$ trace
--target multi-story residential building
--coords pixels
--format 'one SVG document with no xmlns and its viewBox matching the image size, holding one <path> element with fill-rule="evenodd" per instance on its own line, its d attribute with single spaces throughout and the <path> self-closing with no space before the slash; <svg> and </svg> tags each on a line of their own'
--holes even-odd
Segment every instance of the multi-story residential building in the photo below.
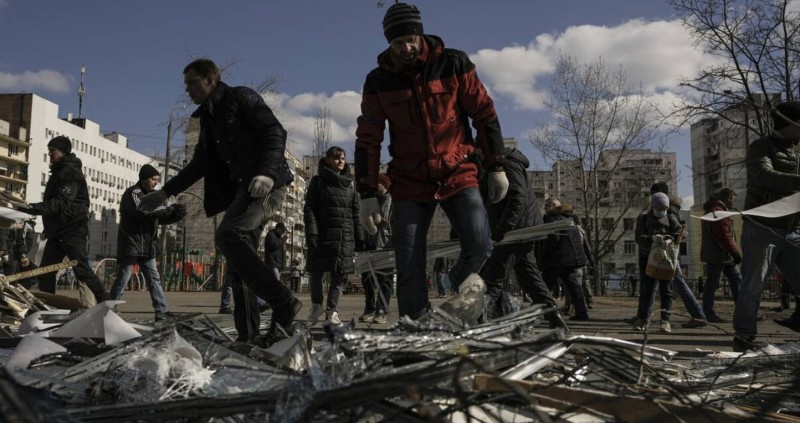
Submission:
<svg viewBox="0 0 800 423">
<path fill-rule="evenodd" d="M 530 170 L 532 189 L 540 199 L 555 197 L 566 203 L 572 204 L 575 209 L 575 214 L 585 220 L 587 214 L 584 193 L 589 192 L 599 202 L 597 227 L 600 234 L 611 232 L 610 237 L 600 235 L 599 239 L 612 239 L 601 246 L 606 254 L 597 265 L 602 276 L 615 273 L 638 274 L 638 253 L 634 233 L 636 218 L 648 205 L 650 186 L 656 182 L 666 182 L 673 197 L 677 196 L 676 154 L 671 152 L 660 152 L 647 149 L 635 150 L 607 150 L 601 153 L 595 170 L 582 170 L 579 161 L 563 161 L 554 163 L 550 171 Z M 592 227 L 583 221 L 584 229 Z M 590 240 L 594 235 L 590 230 L 588 234 Z M 584 188 L 583 177 L 587 182 Z M 588 212 L 590 217 L 595 214 Z"/>
<path fill-rule="evenodd" d="M 125 189 L 138 181 L 138 171 L 142 165 L 151 162 L 150 158 L 128 148 L 126 137 L 116 132 L 102 133 L 98 124 L 87 119 L 73 119 L 70 113 L 66 118 L 59 118 L 59 106 L 35 94 L 0 94 L 0 120 L 7 122 L 7 129 L 0 139 L 0 177 L 0 187 L 29 202 L 40 202 L 50 173 L 47 143 L 58 134 L 72 139 L 73 151 L 83 164 L 83 172 L 86 177 L 91 202 L 89 232 L 89 257 L 95 259 L 116 256 L 116 244 L 120 198 Z M 42 231 L 40 220 L 36 231 Z"/>
<path fill-rule="evenodd" d="M 746 189 L 747 175 L 745 162 L 747 147 L 760 136 L 755 133 L 747 130 L 742 126 L 735 123 L 753 119 L 746 107 L 733 107 L 722 112 L 720 117 L 703 119 L 691 125 L 691 146 L 693 179 L 694 205 L 691 210 L 692 216 L 700 216 L 704 215 L 703 205 L 722 188 L 726 187 L 734 190 L 738 195 L 734 201 L 734 208 L 743 209 Z M 696 224 L 697 230 L 690 232 L 690 273 L 701 275 L 705 273 L 703 264 L 700 260 L 701 233 L 699 224 Z M 734 227 L 737 234 L 741 233 L 741 218 L 733 217 Z M 779 100 L 779 96 L 775 95 L 774 100 Z"/>
</svg>

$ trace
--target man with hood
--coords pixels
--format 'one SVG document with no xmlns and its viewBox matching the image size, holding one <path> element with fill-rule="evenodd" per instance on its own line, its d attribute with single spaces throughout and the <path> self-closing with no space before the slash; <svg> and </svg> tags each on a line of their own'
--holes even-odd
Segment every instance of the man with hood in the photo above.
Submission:
<svg viewBox="0 0 800 423">
<path fill-rule="evenodd" d="M 265 336 L 255 340 L 263 346 L 270 345 L 292 331 L 291 325 L 303 305 L 276 276 L 257 251 L 257 245 L 251 240 L 259 237 L 268 218 L 279 209 L 294 178 L 284 156 L 287 133 L 259 93 L 248 87 L 230 87 L 221 80 L 221 71 L 213 61 L 203 58 L 192 61 L 183 70 L 183 80 L 186 92 L 194 104 L 199 106 L 192 116 L 200 119 L 200 134 L 192 157 L 188 164 L 159 190 L 149 193 L 141 198 L 139 209 L 146 212 L 154 210 L 166 201 L 168 197 L 180 194 L 200 179 L 204 179 L 204 209 L 209 217 L 224 211 L 224 215 L 215 232 L 215 243 L 226 259 L 229 271 L 234 271 L 244 282 L 238 282 L 269 303 L 273 311 L 271 324 Z"/>
<path fill-rule="evenodd" d="M 741 352 L 758 348 L 762 345 L 756 342 L 759 305 L 766 279 L 773 265 L 777 266 L 794 293 L 800 293 L 800 212 L 774 218 L 749 216 L 744 220 L 741 241 L 743 259 L 742 264 L 743 280 L 734 312 L 733 323 L 734 332 L 733 349 Z M 800 138 L 800 101 L 786 101 L 775 106 L 772 114 L 774 132 L 751 143 L 746 152 L 747 188 L 744 206 L 746 210 L 776 201 L 800 191 L 800 154 L 797 149 Z M 793 330 L 800 330 L 800 320 L 793 325 Z"/>
<path fill-rule="evenodd" d="M 280 274 L 283 270 L 285 266 L 285 260 L 286 252 L 285 245 L 288 235 L 285 224 L 284 222 L 278 222 L 275 227 L 267 232 L 264 242 L 265 260 L 268 266 L 272 267 L 273 271 L 280 280 Z"/>
<path fill-rule="evenodd" d="M 72 146 L 70 139 L 64 136 L 57 136 L 48 143 L 48 150 L 51 174 L 45 189 L 42 202 L 30 204 L 27 212 L 34 215 L 41 215 L 44 227 L 41 239 L 47 239 L 41 260 L 40 267 L 60 263 L 65 256 L 79 263 L 74 267 L 74 272 L 79 282 L 85 284 L 93 293 L 97 303 L 109 300 L 108 293 L 89 265 L 87 247 L 88 239 L 89 207 L 90 203 L 87 184 L 82 171 L 82 161 L 71 152 Z M 40 276 L 39 289 L 44 292 L 54 294 L 56 290 L 56 274 L 52 272 Z"/>
<path fill-rule="evenodd" d="M 141 196 L 154 191 L 160 180 L 160 173 L 152 165 L 146 164 L 139 171 L 139 181 L 123 193 L 120 205 L 120 223 L 118 229 L 117 252 L 117 262 L 118 272 L 117 277 L 111 289 L 111 299 L 120 300 L 132 273 L 134 265 L 138 264 L 145 279 L 155 313 L 155 320 L 161 320 L 169 316 L 166 297 L 162 287 L 156 263 L 156 257 L 158 253 L 158 225 L 173 224 L 187 215 L 185 206 L 178 203 L 168 206 L 162 206 L 151 212 L 142 212 L 137 209 Z"/>
<path fill-rule="evenodd" d="M 582 282 L 579 278 L 578 270 L 588 264 L 584 242 L 577 227 L 573 227 L 551 234 L 542 242 L 541 260 L 544 281 L 551 291 L 561 279 L 565 291 L 565 295 L 569 295 L 572 304 L 575 310 L 575 315 L 570 317 L 570 320 L 579 321 L 589 321 L 588 307 L 582 289 Z M 572 205 L 560 202 L 557 198 L 548 198 L 545 204 L 545 211 L 544 222 L 549 223 L 574 218 Z"/>
<path fill-rule="evenodd" d="M 702 235 L 701 252 L 701 261 L 706 263 L 706 280 L 703 292 L 703 309 L 708 322 L 721 323 L 726 322 L 714 311 L 715 293 L 719 285 L 721 274 L 725 274 L 729 282 L 734 304 L 737 300 L 742 278 L 737 265 L 742 262 L 742 255 L 736 243 L 733 223 L 730 218 L 710 222 L 703 220 L 701 224 Z M 703 206 L 705 213 L 713 213 L 727 210 L 732 207 L 736 194 L 731 188 L 722 188 L 716 196 L 712 196 Z"/>
<path fill-rule="evenodd" d="M 487 317 L 492 317 L 502 311 L 501 302 L 504 283 L 512 268 L 515 272 L 519 286 L 532 300 L 532 304 L 543 304 L 548 308 L 557 308 L 557 304 L 543 279 L 536 260 L 533 241 L 495 247 L 480 274 L 486 283 L 488 296 L 492 299 L 486 306 Z M 505 160 L 503 166 L 509 181 L 509 187 L 506 197 L 498 203 L 487 203 L 487 208 L 492 240 L 496 242 L 501 242 L 509 231 L 536 226 L 544 222 L 537 199 L 531 188 L 527 171 L 530 164 L 528 159 L 520 150 L 507 148 L 504 151 Z M 552 328 L 566 327 L 557 309 L 545 315 Z M 482 194 L 486 191 L 482 185 Z"/>
<path fill-rule="evenodd" d="M 477 75 L 474 65 L 463 51 L 446 48 L 440 37 L 424 34 L 420 11 L 411 4 L 395 3 L 387 11 L 383 20 L 383 33 L 390 46 L 378 56 L 378 66 L 367 75 L 363 90 L 361 109 L 356 135 L 355 170 L 357 186 L 362 199 L 360 208 L 362 223 L 367 232 L 374 234 L 381 220 L 380 209 L 376 196 L 384 131 L 388 119 L 390 141 L 389 152 L 392 157 L 387 172 L 392 181 L 392 193 L 395 209 L 392 227 L 394 238 L 397 274 L 397 291 L 399 315 L 416 319 L 427 313 L 429 304 L 425 273 L 427 257 L 426 237 L 436 206 L 441 205 L 457 233 L 462 252 L 449 274 L 453 286 L 459 286 L 469 274 L 479 272 L 491 252 L 490 229 L 479 191 L 478 164 L 473 160 L 476 147 L 484 152 L 483 166 L 489 171 L 488 190 L 490 202 L 495 203 L 503 199 L 508 188 L 508 181 L 503 170 L 503 138 L 493 102 Z M 470 126 L 470 119 L 478 134 L 474 140 Z"/>
</svg>

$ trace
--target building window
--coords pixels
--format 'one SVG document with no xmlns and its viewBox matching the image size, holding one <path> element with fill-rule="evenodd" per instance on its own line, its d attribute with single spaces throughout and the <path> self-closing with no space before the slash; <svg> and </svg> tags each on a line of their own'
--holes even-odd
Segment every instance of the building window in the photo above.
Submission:
<svg viewBox="0 0 800 423">
<path fill-rule="evenodd" d="M 636 252 L 636 243 L 633 241 L 624 241 L 624 253 L 627 254 L 635 254 Z"/>
<path fill-rule="evenodd" d="M 624 230 L 634 230 L 635 228 L 635 219 L 633 218 L 624 218 L 623 220 L 623 224 Z"/>
</svg>

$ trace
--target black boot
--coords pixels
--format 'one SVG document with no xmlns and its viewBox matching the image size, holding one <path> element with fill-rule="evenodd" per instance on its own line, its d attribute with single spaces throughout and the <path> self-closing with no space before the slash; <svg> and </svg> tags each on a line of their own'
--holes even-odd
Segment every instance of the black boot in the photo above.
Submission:
<svg viewBox="0 0 800 423">
<path fill-rule="evenodd" d="M 566 333 L 570 333 L 569 328 L 563 319 L 560 313 L 556 310 L 545 314 L 545 317 L 547 320 L 551 329 L 559 329 L 557 328 L 563 329 Z"/>
</svg>

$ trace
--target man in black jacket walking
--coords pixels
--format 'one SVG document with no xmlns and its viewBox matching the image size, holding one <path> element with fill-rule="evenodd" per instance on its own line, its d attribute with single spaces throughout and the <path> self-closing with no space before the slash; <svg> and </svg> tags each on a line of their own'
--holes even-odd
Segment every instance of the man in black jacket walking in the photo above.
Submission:
<svg viewBox="0 0 800 423">
<path fill-rule="evenodd" d="M 264 241 L 265 255 L 265 260 L 268 266 L 272 268 L 277 278 L 280 279 L 280 274 L 283 270 L 285 266 L 285 243 L 287 238 L 286 225 L 282 222 L 278 222 L 273 230 L 268 231 Z"/>
<path fill-rule="evenodd" d="M 65 256 L 79 263 L 73 269 L 77 279 L 88 286 L 98 303 L 108 300 L 108 293 L 88 264 L 88 253 L 87 249 L 88 235 L 89 194 L 85 178 L 82 172 L 82 162 L 71 152 L 72 146 L 71 141 L 66 136 L 59 136 L 52 139 L 48 144 L 51 174 L 46 186 L 42 202 L 30 204 L 28 213 L 42 216 L 44 227 L 42 237 L 47 239 L 40 265 L 45 266 L 61 262 Z M 41 276 L 39 286 L 41 291 L 54 294 L 56 290 L 55 273 L 48 273 Z"/>
<path fill-rule="evenodd" d="M 161 283 L 155 260 L 158 248 L 157 228 L 159 224 L 163 225 L 177 222 L 186 215 L 186 208 L 181 204 L 160 207 L 152 212 L 144 212 L 137 210 L 140 199 L 145 194 L 153 191 L 160 180 L 160 173 L 152 165 L 146 164 L 139 170 L 139 182 L 126 190 L 123 194 L 120 206 L 120 224 L 118 229 L 117 258 L 118 275 L 111 289 L 111 299 L 120 300 L 126 285 L 131 277 L 134 264 L 138 264 L 145 279 L 155 312 L 155 320 L 162 320 L 168 315 L 166 298 Z"/>
<path fill-rule="evenodd" d="M 544 304 L 549 308 L 556 308 L 557 304 L 550 291 L 547 287 L 538 268 L 534 250 L 534 241 L 496 246 L 481 272 L 481 276 L 487 284 L 487 293 L 491 300 L 486 306 L 487 315 L 491 318 L 501 311 L 500 304 L 505 281 L 513 267 L 520 287 L 532 299 L 533 304 Z M 499 202 L 493 204 L 487 200 L 487 208 L 492 240 L 496 242 L 502 241 L 508 231 L 535 226 L 543 223 L 540 207 L 528 181 L 527 169 L 530 162 L 523 153 L 515 149 L 506 148 L 503 154 L 506 159 L 502 166 L 510 184 L 506 197 Z M 566 327 L 557 310 L 553 310 L 547 317 L 551 327 Z M 484 195 L 488 189 L 485 179 L 481 185 Z"/>
<path fill-rule="evenodd" d="M 215 242 L 226 258 L 229 270 L 233 270 L 255 294 L 268 302 L 273 310 L 270 328 L 262 344 L 274 343 L 281 330 L 289 333 L 291 324 L 302 306 L 287 287 L 280 282 L 270 267 L 262 260 L 250 239 L 254 232 L 262 230 L 264 224 L 283 201 L 293 176 L 284 157 L 287 133 L 258 93 L 248 87 L 231 87 L 220 80 L 220 70 L 212 60 L 197 59 L 185 67 L 183 72 L 186 91 L 193 102 L 199 106 L 192 116 L 200 119 L 200 135 L 191 161 L 160 190 L 152 192 L 142 197 L 139 207 L 141 211 L 153 211 L 171 196 L 183 192 L 200 179 L 204 179 L 204 208 L 208 217 L 226 211 L 215 233 Z"/>
</svg>

